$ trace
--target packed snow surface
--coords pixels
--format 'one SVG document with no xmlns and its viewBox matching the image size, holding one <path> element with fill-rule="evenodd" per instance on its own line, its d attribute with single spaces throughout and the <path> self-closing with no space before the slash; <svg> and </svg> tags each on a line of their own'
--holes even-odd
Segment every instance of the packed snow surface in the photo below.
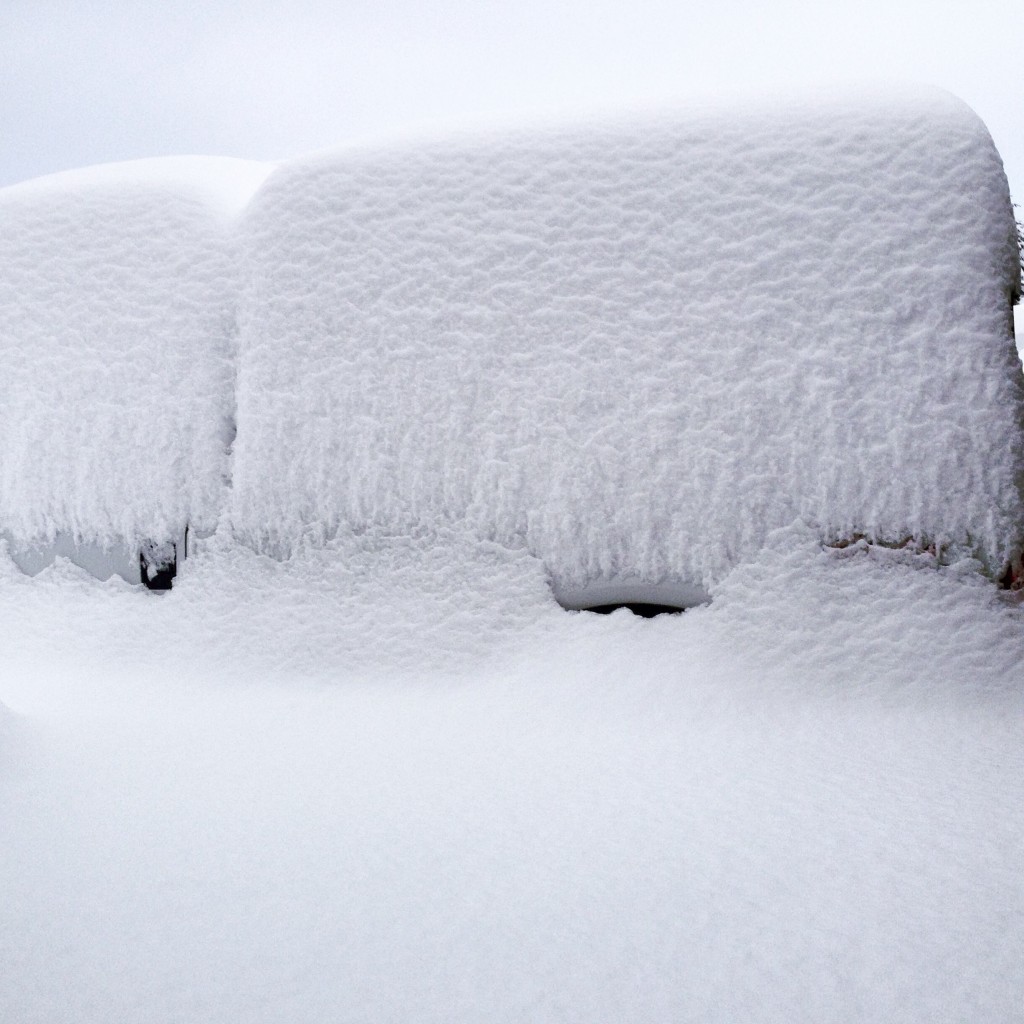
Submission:
<svg viewBox="0 0 1024 1024">
<path fill-rule="evenodd" d="M 1020 547 L 1023 520 L 1022 375 L 1010 328 L 1011 297 L 1019 287 L 1011 205 L 999 157 L 978 117 L 951 96 L 929 93 L 817 105 L 705 112 L 379 149 L 346 150 L 282 165 L 256 194 L 243 219 L 251 275 L 239 309 L 238 418 L 231 519 L 243 534 L 272 552 L 343 531 L 465 522 L 482 535 L 538 554 L 563 589 L 619 578 L 707 586 L 761 547 L 768 533 L 800 516 L 827 537 L 930 542 L 975 555 L 997 572 Z"/>
<path fill-rule="evenodd" d="M 765 549 L 721 581 L 710 606 L 652 620 L 561 611 L 550 595 L 539 558 L 457 535 L 348 538 L 278 563 L 218 536 L 204 543 L 172 593 L 152 596 L 115 580 L 104 585 L 63 562 L 30 580 L 8 565 L 0 580 L 0 612 L 5 623 L 0 725 L 0 1019 L 26 1024 L 294 1022 L 809 1022 L 1019 1021 L 1024 998 L 1024 693 L 1020 681 L 1024 613 L 968 565 L 937 568 L 932 558 L 859 546 L 824 551 L 808 527 L 775 533 Z"/>
</svg>

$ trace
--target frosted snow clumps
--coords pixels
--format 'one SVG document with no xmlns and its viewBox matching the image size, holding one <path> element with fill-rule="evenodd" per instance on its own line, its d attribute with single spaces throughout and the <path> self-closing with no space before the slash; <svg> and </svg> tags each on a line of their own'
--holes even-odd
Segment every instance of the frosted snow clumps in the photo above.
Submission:
<svg viewBox="0 0 1024 1024">
<path fill-rule="evenodd" d="M 758 551 L 771 531 L 802 520 L 828 541 L 863 536 L 894 544 L 911 539 L 979 560 L 994 574 L 1021 551 L 1024 522 L 1024 382 L 1011 338 L 1010 302 L 1020 289 L 1012 211 L 1000 159 L 978 117 L 949 95 L 932 92 L 726 112 L 712 110 L 327 153 L 282 164 L 245 204 L 267 168 L 172 162 L 131 173 L 85 172 L 0 191 L 0 342 L 7 390 L 0 411 L 0 528 L 22 540 L 68 533 L 85 542 L 163 540 L 185 526 L 210 527 L 227 508 L 233 530 L 260 550 L 280 555 L 336 535 L 401 534 L 452 528 L 539 556 L 565 601 L 594 588 L 659 587 L 666 593 L 701 592 Z"/>
<path fill-rule="evenodd" d="M 0 191 L 0 353 L 4 369 L 4 396 L 0 410 L 0 528 L 22 543 L 53 541 L 101 548 L 175 536 L 187 525 L 213 527 L 224 504 L 233 395 L 233 331 L 239 282 L 230 216 L 240 207 L 236 195 L 250 193 L 267 168 L 245 162 L 178 158 L 96 168 L 48 177 Z"/>
<path fill-rule="evenodd" d="M 252 267 L 240 306 L 238 422 L 231 515 L 239 532 L 269 550 L 290 550 L 300 539 L 379 527 L 401 532 L 424 524 L 466 523 L 480 535 L 538 553 L 563 591 L 615 581 L 708 586 L 760 548 L 768 532 L 799 519 L 814 524 L 826 540 L 862 535 L 897 544 L 908 537 L 975 555 L 996 572 L 1020 549 L 1024 512 L 1023 382 L 1009 327 L 1011 298 L 1019 289 L 1012 211 L 1001 161 L 982 122 L 957 99 L 930 92 L 778 109 L 709 112 L 381 149 L 350 149 L 284 164 L 245 211 L 244 236 Z"/>
</svg>

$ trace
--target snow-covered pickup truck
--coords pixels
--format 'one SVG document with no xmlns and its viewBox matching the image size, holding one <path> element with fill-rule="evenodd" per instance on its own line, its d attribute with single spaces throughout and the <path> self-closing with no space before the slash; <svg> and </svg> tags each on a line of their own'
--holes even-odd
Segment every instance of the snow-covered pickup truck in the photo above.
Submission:
<svg viewBox="0 0 1024 1024">
<path fill-rule="evenodd" d="M 543 560 L 558 598 L 569 607 L 630 601 L 691 604 L 774 530 L 800 519 L 831 544 L 861 538 L 970 556 L 994 579 L 1019 572 L 1024 526 L 1024 389 L 1009 312 L 1021 289 L 1012 210 L 1000 158 L 978 117 L 948 94 L 911 92 L 737 110 L 699 109 L 658 116 L 335 151 L 270 167 L 181 161 L 64 175 L 0 191 L 0 347 L 5 379 L 0 414 L 0 527 L 25 566 L 49 545 L 119 551 L 125 576 L 146 579 L 134 553 L 159 547 L 165 568 L 151 576 L 166 586 L 185 533 L 222 529 L 273 556 L 360 530 L 421 531 L 455 524 L 488 541 L 527 549 Z"/>
</svg>

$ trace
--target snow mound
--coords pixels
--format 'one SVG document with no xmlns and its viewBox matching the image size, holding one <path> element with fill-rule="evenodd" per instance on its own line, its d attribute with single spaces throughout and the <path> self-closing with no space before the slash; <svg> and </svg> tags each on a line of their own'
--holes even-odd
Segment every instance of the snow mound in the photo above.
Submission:
<svg viewBox="0 0 1024 1024">
<path fill-rule="evenodd" d="M 227 195 L 251 192 L 256 180 L 252 165 L 179 159 L 116 166 L 58 175 L 0 191 L 0 355 L 4 370 L 4 397 L 0 414 L 0 528 L 23 543 L 51 540 L 59 533 L 107 547 L 130 545 L 145 537 L 164 539 L 179 534 L 185 525 L 211 526 L 223 504 L 233 405 L 232 341 L 238 282 Z"/>
<path fill-rule="evenodd" d="M 1024 982 L 1024 750 L 1022 746 L 1024 611 L 977 574 L 858 544 L 830 554 L 806 528 L 785 529 L 717 586 L 713 605 L 660 619 L 563 613 L 553 602 L 536 559 L 459 538 L 345 537 L 282 563 L 215 536 L 184 567 L 182 585 L 161 596 L 95 580 L 62 560 L 31 581 L 0 557 L 0 613 L 6 637 L 1 695 L 18 717 L 6 754 L 0 718 L 0 875 L 6 884 L 0 906 L 0 1020 L 16 1022 L 201 1021 L 512 1021 L 901 1022 L 1018 1021 Z"/>
<path fill-rule="evenodd" d="M 248 205 L 242 229 L 251 265 L 239 312 L 238 425 L 232 504 L 234 528 L 264 551 L 288 552 L 299 542 L 378 526 L 397 531 L 454 523 L 541 557 L 562 593 L 614 580 L 709 586 L 758 549 L 772 530 L 802 518 L 823 537 L 938 542 L 998 570 L 1021 548 L 1024 387 L 1010 332 L 1010 299 L 1019 287 L 1010 201 L 1000 159 L 978 117 L 951 96 L 930 93 L 734 112 L 694 111 L 676 116 L 320 155 L 280 166 Z"/>
</svg>

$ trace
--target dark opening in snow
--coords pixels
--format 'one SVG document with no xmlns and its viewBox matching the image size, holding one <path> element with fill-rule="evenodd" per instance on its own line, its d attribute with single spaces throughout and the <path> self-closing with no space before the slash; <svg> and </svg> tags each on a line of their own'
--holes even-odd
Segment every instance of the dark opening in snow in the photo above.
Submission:
<svg viewBox="0 0 1024 1024">
<path fill-rule="evenodd" d="M 673 614 L 710 601 L 710 595 L 703 587 L 680 581 L 647 582 L 630 576 L 594 580 L 584 585 L 566 585 L 556 579 L 551 582 L 555 599 L 565 610 L 577 610 L 607 614 L 624 607 L 637 615 L 648 618 L 663 614 Z"/>
<path fill-rule="evenodd" d="M 141 582 L 150 590 L 170 590 L 177 570 L 177 546 L 174 542 L 159 543 L 148 541 L 143 543 L 139 553 L 139 566 Z"/>
<path fill-rule="evenodd" d="M 608 614 L 622 608 L 627 609 L 634 614 L 645 618 L 649 618 L 665 614 L 678 614 L 686 609 L 670 605 L 639 602 L 628 602 L 624 603 L 596 605 L 579 609 L 585 611 L 601 614 Z"/>
</svg>

